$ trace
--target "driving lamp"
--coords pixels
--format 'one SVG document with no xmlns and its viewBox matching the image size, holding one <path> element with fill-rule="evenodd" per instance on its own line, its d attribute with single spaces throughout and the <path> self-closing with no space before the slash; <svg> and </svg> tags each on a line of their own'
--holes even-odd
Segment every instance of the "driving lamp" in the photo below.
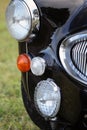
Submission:
<svg viewBox="0 0 87 130">
<path fill-rule="evenodd" d="M 39 25 L 39 13 L 36 5 L 33 0 L 12 0 L 7 8 L 6 13 L 6 19 L 7 27 L 12 36 L 19 41 L 24 40 L 29 36 L 30 36 L 34 28 L 38 25 Z"/>
<path fill-rule="evenodd" d="M 56 116 L 56 115 L 58 112 L 60 107 L 61 97 L 60 88 L 56 85 L 52 79 L 48 79 L 46 80 L 40 81 L 37 85 L 35 89 L 34 98 L 36 108 L 40 113 L 43 117 L 47 117 L 50 118 Z"/>
</svg>

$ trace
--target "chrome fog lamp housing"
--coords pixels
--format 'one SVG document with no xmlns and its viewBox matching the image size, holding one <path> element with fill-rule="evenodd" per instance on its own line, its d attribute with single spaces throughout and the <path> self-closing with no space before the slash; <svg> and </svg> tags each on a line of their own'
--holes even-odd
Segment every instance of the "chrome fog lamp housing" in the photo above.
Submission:
<svg viewBox="0 0 87 130">
<path fill-rule="evenodd" d="M 29 36 L 31 36 L 33 30 L 39 26 L 39 12 L 37 7 L 33 0 L 12 0 L 7 8 L 6 13 L 6 21 L 8 29 L 12 36 L 19 41 L 24 40 Z"/>
<path fill-rule="evenodd" d="M 56 85 L 52 79 L 46 79 L 48 80 L 44 80 L 38 83 L 35 89 L 34 98 L 36 108 L 41 115 L 46 118 L 50 118 L 55 117 L 59 110 L 61 101 L 61 97 L 60 88 Z"/>
</svg>

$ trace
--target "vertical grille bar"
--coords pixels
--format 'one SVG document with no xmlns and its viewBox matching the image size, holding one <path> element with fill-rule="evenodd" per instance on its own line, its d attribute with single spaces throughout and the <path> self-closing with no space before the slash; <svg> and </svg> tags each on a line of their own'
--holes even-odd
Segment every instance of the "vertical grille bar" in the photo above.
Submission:
<svg viewBox="0 0 87 130">
<path fill-rule="evenodd" d="M 71 53 L 72 60 L 74 64 L 76 67 L 80 72 L 81 73 L 85 76 L 87 77 L 87 43 L 86 39 L 82 41 L 79 40 L 77 43 L 76 42 L 72 48 Z"/>
</svg>

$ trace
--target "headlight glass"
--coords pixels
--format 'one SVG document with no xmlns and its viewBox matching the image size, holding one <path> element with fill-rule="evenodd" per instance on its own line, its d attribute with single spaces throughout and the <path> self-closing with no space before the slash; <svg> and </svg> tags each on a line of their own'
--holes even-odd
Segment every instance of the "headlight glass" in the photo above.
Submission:
<svg viewBox="0 0 87 130">
<path fill-rule="evenodd" d="M 41 114 L 43 117 L 47 117 L 50 118 L 55 116 L 58 112 L 59 111 L 61 98 L 60 89 L 53 81 L 54 80 L 48 79 L 43 81 L 42 81 L 38 83 L 36 88 L 35 91 L 34 97 L 35 103 L 37 109 Z"/>
<path fill-rule="evenodd" d="M 18 40 L 22 40 L 27 37 L 27 36 L 31 29 L 31 15 L 28 7 L 23 1 L 17 0 L 13 0 L 9 5 L 6 11 L 6 20 L 8 29 L 11 34 L 14 38 Z"/>
</svg>

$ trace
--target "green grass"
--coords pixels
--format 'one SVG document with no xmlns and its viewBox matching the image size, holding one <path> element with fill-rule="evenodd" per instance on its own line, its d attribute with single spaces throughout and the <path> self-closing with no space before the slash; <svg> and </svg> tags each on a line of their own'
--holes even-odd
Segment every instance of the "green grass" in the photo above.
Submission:
<svg viewBox="0 0 87 130">
<path fill-rule="evenodd" d="M 38 128 L 33 124 L 25 110 L 22 100 L 21 94 L 20 83 L 20 73 L 17 68 L 16 65 L 16 61 L 18 53 L 18 45 L 17 41 L 12 38 L 8 32 L 7 27 L 6 29 L 5 16 L 5 12 L 7 5 L 9 2 L 9 0 L 1 0 L 0 3 L 0 130 L 38 130 Z"/>
</svg>

